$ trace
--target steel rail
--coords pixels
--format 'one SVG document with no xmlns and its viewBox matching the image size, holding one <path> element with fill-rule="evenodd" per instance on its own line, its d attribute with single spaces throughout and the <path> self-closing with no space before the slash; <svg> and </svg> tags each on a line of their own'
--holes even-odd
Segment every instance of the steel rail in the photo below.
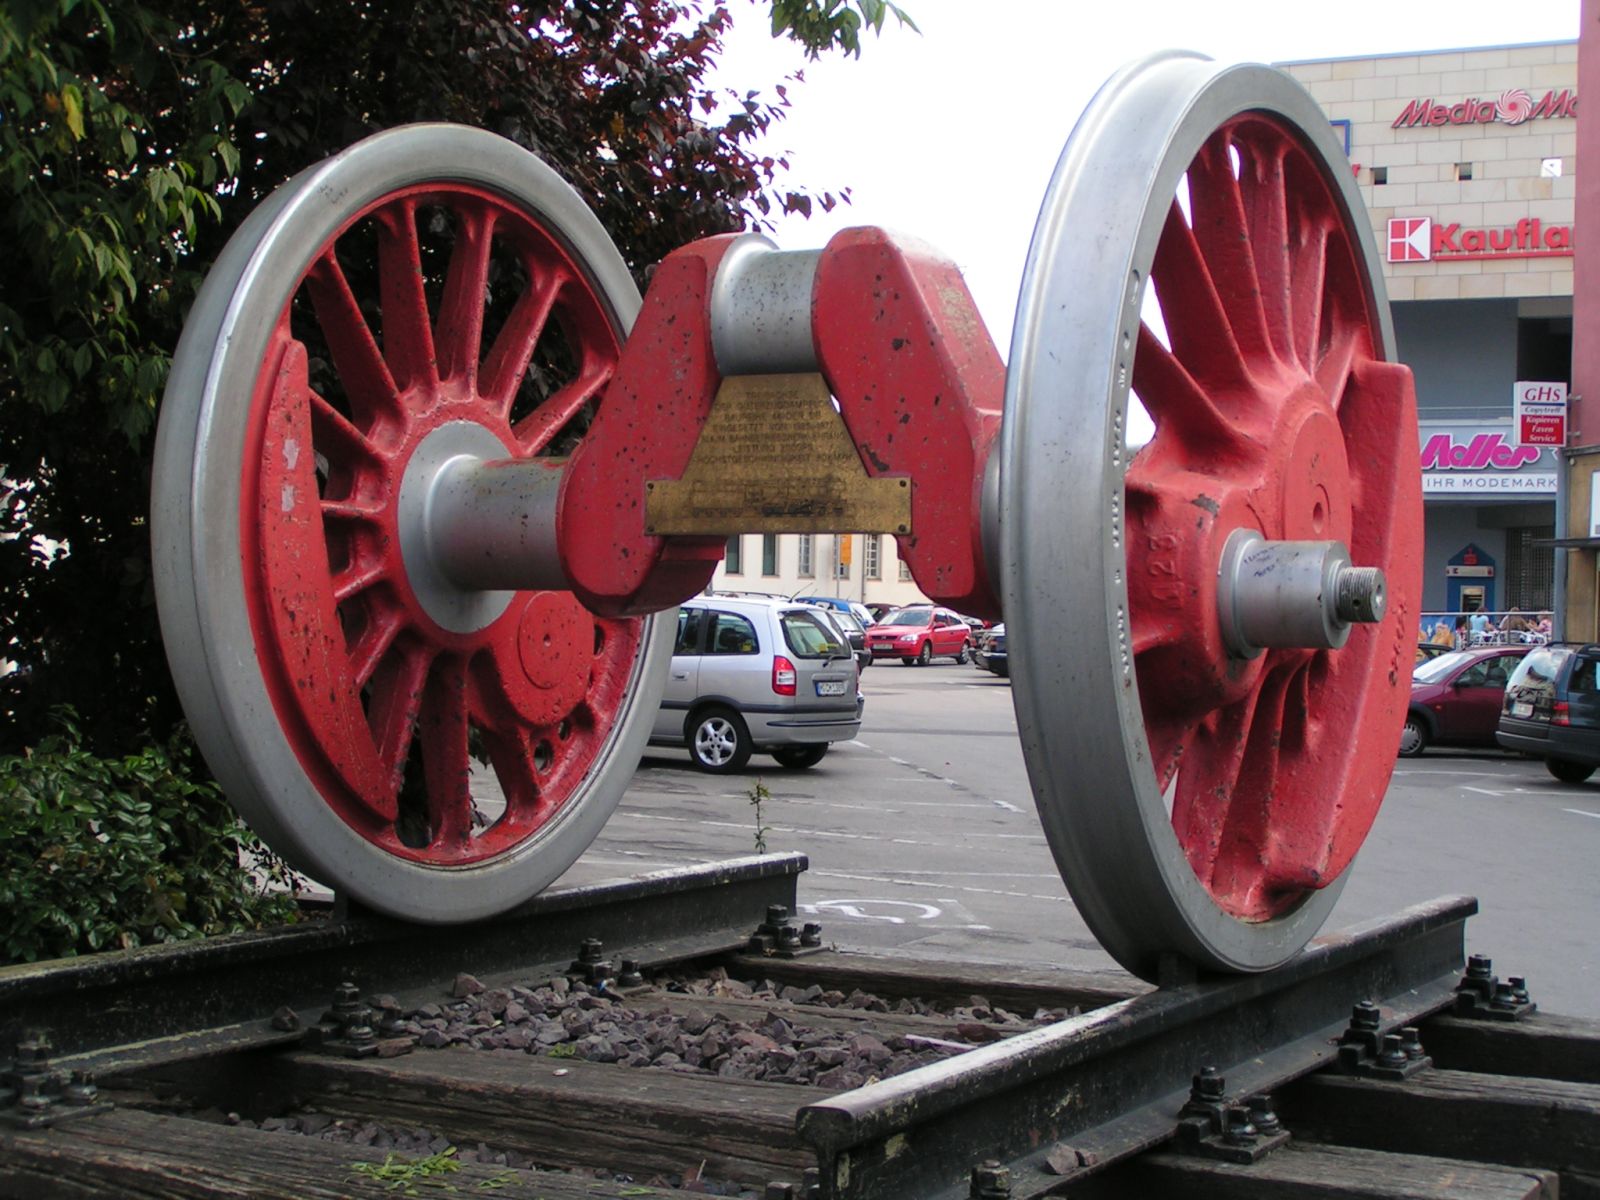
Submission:
<svg viewBox="0 0 1600 1200">
<path fill-rule="evenodd" d="M 1072 1181 L 1174 1136 L 1194 1075 L 1207 1065 L 1223 1073 L 1230 1102 L 1268 1091 L 1329 1063 L 1356 1002 L 1375 1001 L 1385 1034 L 1450 1006 L 1464 965 L 1464 922 L 1479 909 L 1475 898 L 1439 899 L 1353 929 L 1321 938 L 1289 963 L 1265 974 L 1203 981 L 1158 990 L 807 1106 L 797 1116 L 799 1134 L 818 1154 L 823 1200 L 875 1200 L 915 1195 L 930 1200 L 965 1200 L 972 1165 L 991 1158 L 1009 1166 L 1013 1200 L 1052 1194 Z"/>
<path fill-rule="evenodd" d="M 343 981 L 402 996 L 411 988 L 434 988 L 460 971 L 491 979 L 501 973 L 566 969 L 586 938 L 600 939 L 608 955 L 626 956 L 651 967 L 743 948 L 772 904 L 795 910 L 797 879 L 808 863 L 805 854 L 792 853 L 733 859 L 589 885 L 552 889 L 499 918 L 458 926 L 422 926 L 365 913 L 313 924 L 0 969 L 0 1043 L 8 1044 L 25 1028 L 48 1028 L 60 1056 L 56 1064 L 104 1072 L 298 1040 L 299 1032 L 274 1027 L 271 1017 L 284 1006 L 314 1023 Z"/>
</svg>

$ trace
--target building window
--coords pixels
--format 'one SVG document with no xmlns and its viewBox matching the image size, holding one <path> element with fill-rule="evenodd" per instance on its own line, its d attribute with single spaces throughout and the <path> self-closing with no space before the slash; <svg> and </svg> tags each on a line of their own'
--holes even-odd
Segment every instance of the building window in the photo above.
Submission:
<svg viewBox="0 0 1600 1200">
<path fill-rule="evenodd" d="M 813 544 L 814 534 L 800 534 L 798 541 L 798 563 L 797 574 L 803 578 L 810 578 L 814 576 L 813 558 Z"/>
<path fill-rule="evenodd" d="M 1372 183 L 1376 186 L 1386 185 L 1387 181 L 1387 167 L 1373 167 L 1371 171 Z"/>
<path fill-rule="evenodd" d="M 835 535 L 834 543 L 835 549 L 835 562 L 834 577 L 838 579 L 848 579 L 851 575 L 853 536 L 846 534 Z"/>
<path fill-rule="evenodd" d="M 1510 528 L 1506 532 L 1506 562 L 1505 566 L 1506 594 L 1500 602 L 1507 607 L 1514 606 L 1525 612 L 1543 612 L 1553 610 L 1554 586 L 1554 554 L 1550 546 L 1538 544 L 1554 537 L 1554 526 Z"/>
<path fill-rule="evenodd" d="M 725 574 L 734 575 L 742 574 L 742 535 L 733 535 L 728 540 L 725 556 Z"/>
<path fill-rule="evenodd" d="M 882 552 L 882 535 L 878 534 L 866 535 L 865 544 L 865 577 L 870 580 L 878 580 L 882 578 L 881 556 Z"/>
<path fill-rule="evenodd" d="M 778 575 L 778 534 L 763 534 L 762 539 L 762 575 L 770 577 Z"/>
<path fill-rule="evenodd" d="M 901 582 L 909 582 L 913 579 L 909 566 L 905 561 L 901 560 L 898 565 L 898 577 Z"/>
<path fill-rule="evenodd" d="M 1473 176 L 1473 164 L 1470 162 L 1459 162 L 1455 164 L 1455 176 L 1457 181 L 1463 182 L 1472 180 Z"/>
</svg>

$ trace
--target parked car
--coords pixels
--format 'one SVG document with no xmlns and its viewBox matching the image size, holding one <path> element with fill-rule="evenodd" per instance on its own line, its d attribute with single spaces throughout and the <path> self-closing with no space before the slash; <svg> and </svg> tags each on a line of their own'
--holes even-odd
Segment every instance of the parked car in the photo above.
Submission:
<svg viewBox="0 0 1600 1200">
<path fill-rule="evenodd" d="M 1430 744 L 1495 747 L 1497 726 L 1508 679 L 1530 647 L 1526 645 L 1501 645 L 1451 651 L 1414 666 L 1410 705 L 1399 747 L 1399 755 L 1410 758 L 1421 754 Z"/>
<path fill-rule="evenodd" d="M 906 665 L 925 665 L 935 657 L 953 657 L 959 664 L 967 661 L 972 645 L 972 631 L 963 619 L 951 610 L 929 605 L 913 605 L 891 612 L 878 624 L 867 628 L 867 645 L 875 659 L 897 657 Z"/>
<path fill-rule="evenodd" d="M 1006 677 L 1009 673 L 1006 645 L 1006 628 L 1004 623 L 1000 623 L 978 634 L 977 641 L 973 656 L 976 664 L 980 669 L 985 669 L 999 676 Z"/>
<path fill-rule="evenodd" d="M 793 598 L 803 602 L 837 611 L 850 613 L 864 629 L 874 623 L 876 619 L 868 607 L 863 603 L 838 597 L 812 596 L 797 596 Z"/>
<path fill-rule="evenodd" d="M 1418 642 L 1416 649 L 1414 663 L 1416 665 L 1451 651 L 1452 647 L 1430 642 Z"/>
<path fill-rule="evenodd" d="M 718 774 L 742 769 L 754 752 L 770 753 L 783 769 L 805 769 L 820 762 L 833 742 L 852 739 L 859 733 L 864 701 L 859 689 L 859 670 L 852 651 L 828 616 L 811 606 L 785 600 L 756 597 L 709 596 L 688 600 L 679 610 L 677 639 L 662 703 L 652 730 L 651 744 L 686 745 L 697 767 Z"/>
<path fill-rule="evenodd" d="M 1588 779 L 1600 766 L 1600 645 L 1537 645 L 1524 657 L 1506 686 L 1496 739 L 1504 747 L 1543 759 L 1550 774 L 1561 782 L 1578 783 Z"/>
<path fill-rule="evenodd" d="M 847 642 L 855 656 L 858 666 L 864 669 L 872 664 L 871 652 L 866 648 L 865 628 L 850 610 L 817 605 L 813 605 L 828 619 L 833 622 Z"/>
</svg>

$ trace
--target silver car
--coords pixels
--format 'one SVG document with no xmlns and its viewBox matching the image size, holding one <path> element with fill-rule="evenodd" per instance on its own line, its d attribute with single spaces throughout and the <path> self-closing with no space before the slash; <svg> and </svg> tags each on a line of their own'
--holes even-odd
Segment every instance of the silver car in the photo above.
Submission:
<svg viewBox="0 0 1600 1200">
<path fill-rule="evenodd" d="M 718 774 L 740 770 L 755 752 L 770 753 L 784 769 L 807 769 L 822 760 L 832 742 L 853 739 L 859 732 L 863 707 L 856 660 L 834 624 L 817 610 L 805 604 L 767 598 L 710 596 L 691 599 L 680 608 L 678 635 L 664 696 L 651 736 L 652 744 L 686 745 L 696 766 Z"/>
</svg>

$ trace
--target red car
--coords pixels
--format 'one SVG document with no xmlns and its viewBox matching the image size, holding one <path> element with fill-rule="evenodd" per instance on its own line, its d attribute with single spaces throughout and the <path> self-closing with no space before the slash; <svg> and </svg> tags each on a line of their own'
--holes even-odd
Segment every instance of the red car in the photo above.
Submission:
<svg viewBox="0 0 1600 1200">
<path fill-rule="evenodd" d="M 935 657 L 952 657 L 959 663 L 967 663 L 972 647 L 972 630 L 962 617 L 949 610 L 928 605 L 914 605 L 894 611 L 866 630 L 867 646 L 874 660 L 898 656 L 905 665 L 925 665 Z"/>
<path fill-rule="evenodd" d="M 1494 747 L 1507 680 L 1531 647 L 1527 645 L 1502 645 L 1451 651 L 1415 665 L 1410 705 L 1399 748 L 1400 756 L 1416 757 L 1430 744 L 1443 744 Z"/>
</svg>

